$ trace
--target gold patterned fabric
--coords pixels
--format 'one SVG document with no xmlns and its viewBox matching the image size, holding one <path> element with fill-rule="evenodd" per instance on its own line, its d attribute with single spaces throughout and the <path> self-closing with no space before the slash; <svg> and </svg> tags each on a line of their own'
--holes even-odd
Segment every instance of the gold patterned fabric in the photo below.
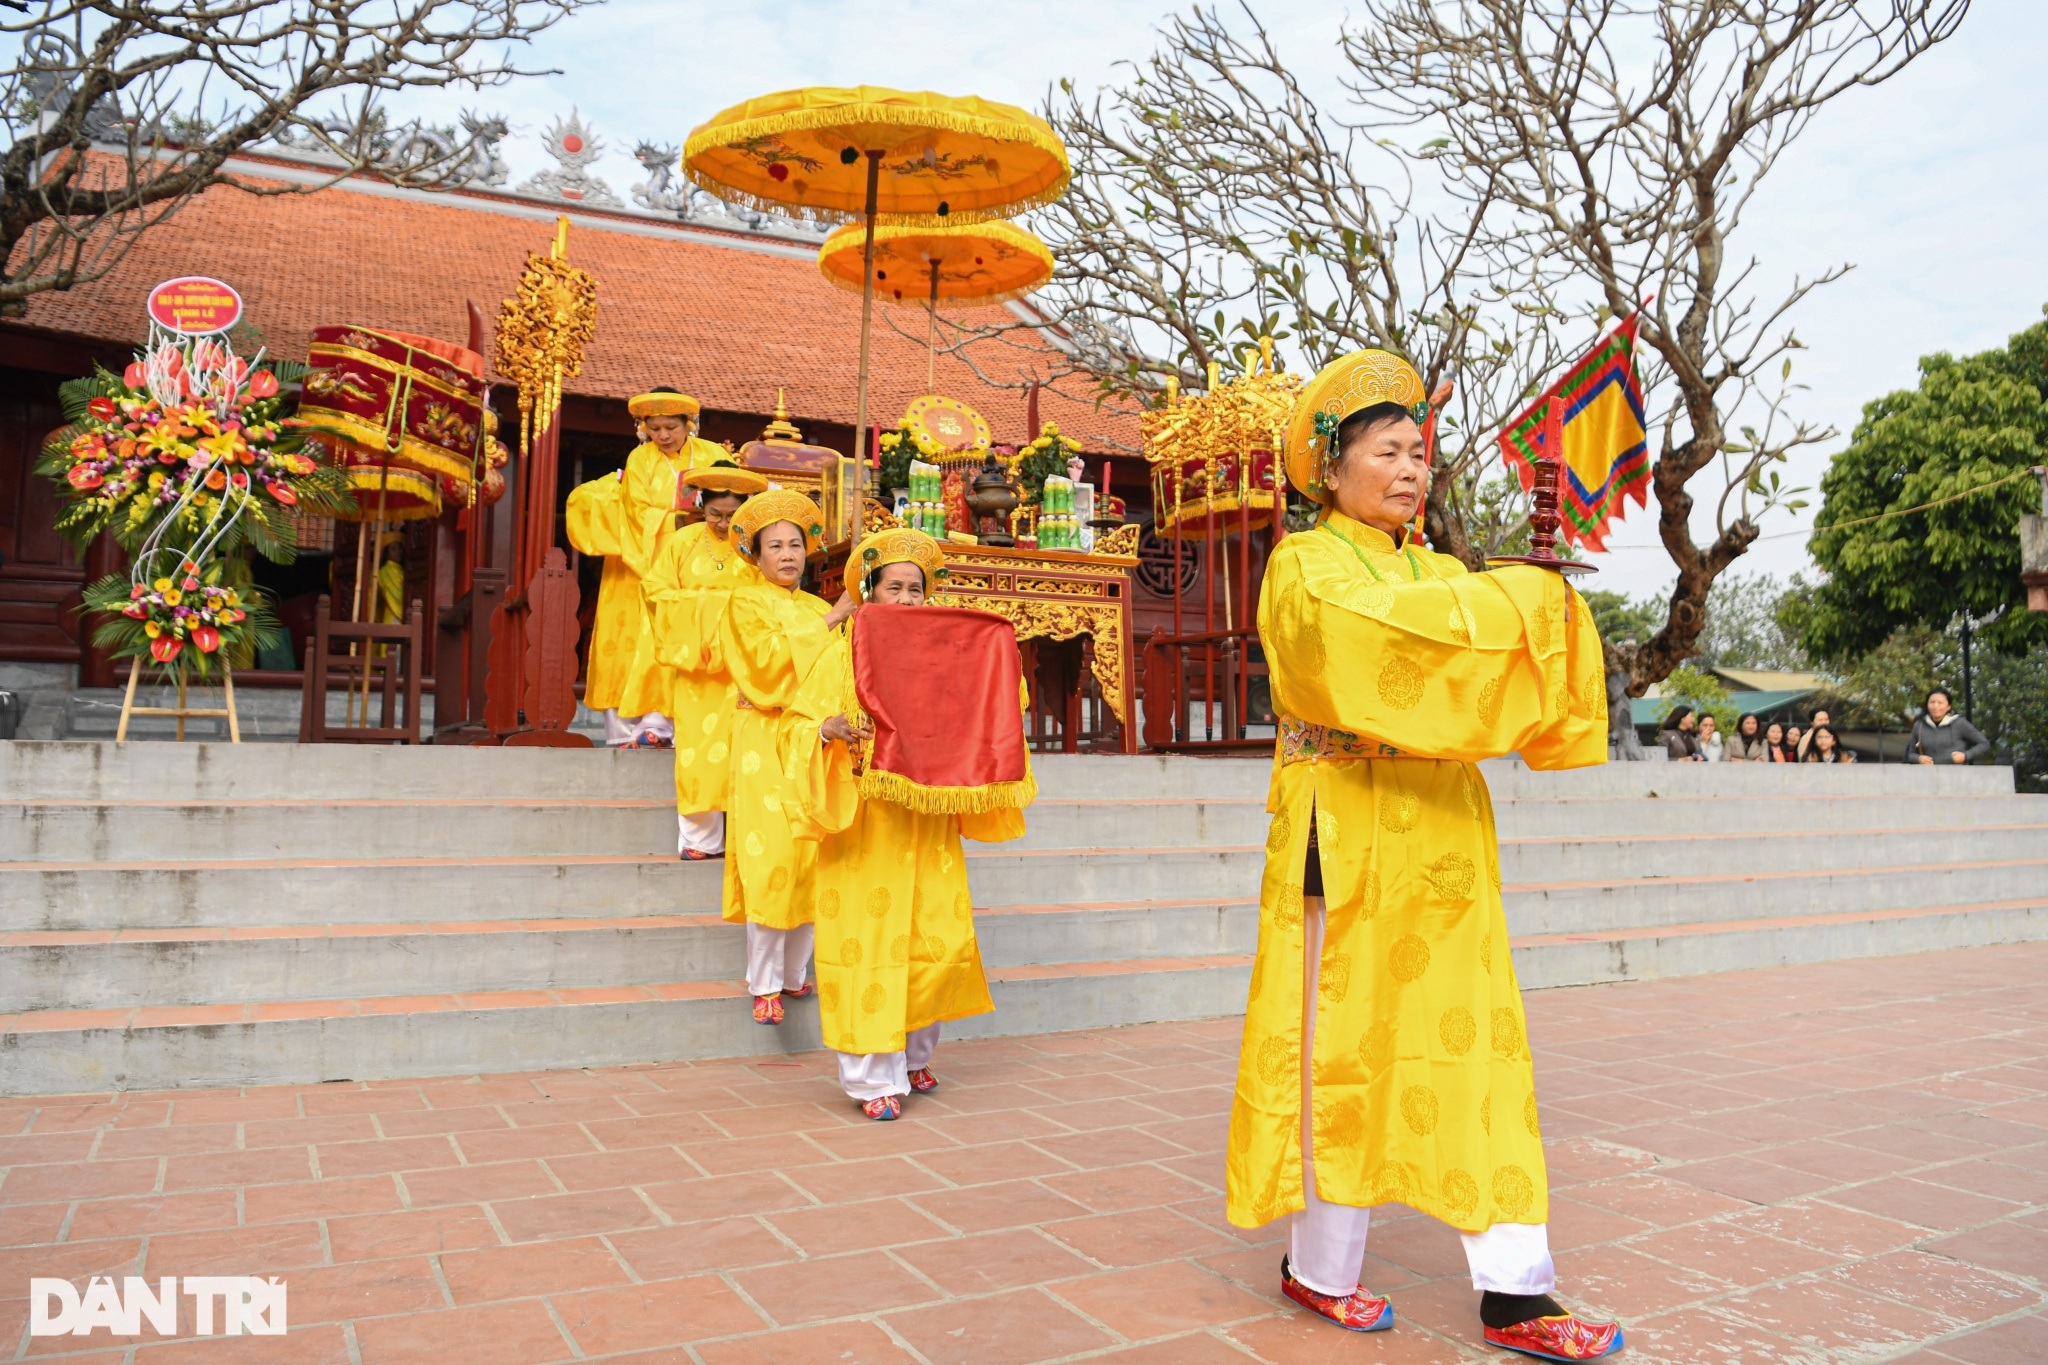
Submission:
<svg viewBox="0 0 2048 1365">
<path fill-rule="evenodd" d="M 669 456 L 652 442 L 644 443 L 629 454 L 620 490 L 620 556 L 639 587 L 653 568 L 667 542 L 676 534 L 676 511 L 690 502 L 681 482 L 682 475 L 727 457 L 727 452 L 718 444 L 692 437 L 675 456 Z M 623 715 L 639 717 L 650 712 L 667 715 L 675 679 L 674 671 L 657 659 L 653 634 L 653 612 L 642 591 L 641 613 L 634 623 L 634 635 L 616 709 Z"/>
<path fill-rule="evenodd" d="M 620 700 L 640 633 L 640 618 L 643 608 L 639 581 L 619 555 L 621 472 L 614 471 L 575 487 L 566 501 L 566 528 L 569 541 L 582 555 L 603 557 L 603 566 L 586 667 L 584 704 L 595 711 L 615 708 Z"/>
<path fill-rule="evenodd" d="M 923 573 L 927 594 L 941 591 L 948 573 L 943 553 L 937 541 L 927 533 L 907 528 L 890 528 L 868 535 L 849 555 L 843 574 L 845 591 L 857 601 L 865 601 L 862 585 L 869 575 L 890 564 L 915 563 Z"/>
<path fill-rule="evenodd" d="M 848 712 L 853 693 L 852 655 L 843 631 L 836 633 L 799 690 L 785 755 L 798 800 L 799 837 L 818 840 L 815 964 L 824 1045 L 845 1054 L 889 1053 L 904 1048 L 906 1031 L 993 1010 L 975 933 L 961 839 L 996 842 L 1020 837 L 1026 829 L 1022 810 L 1011 808 L 980 814 L 919 814 L 886 800 L 861 798 L 855 765 L 846 744 L 823 744 L 817 727 L 827 718 Z"/>
<path fill-rule="evenodd" d="M 697 417 L 701 409 L 698 400 L 684 394 L 672 392 L 651 392 L 628 399 L 629 415 L 636 419 L 658 416 L 680 416 Z"/>
<path fill-rule="evenodd" d="M 1492 806 L 1476 760 L 1518 751 L 1536 769 L 1570 768 L 1604 762 L 1606 725 L 1600 644 L 1587 607 L 1556 574 L 1521 566 L 1470 576 L 1455 558 L 1397 545 L 1384 534 L 1334 512 L 1317 531 L 1286 537 L 1269 560 L 1258 613 L 1276 707 L 1286 718 L 1273 773 L 1260 931 L 1230 1127 L 1227 1163 L 1228 1218 L 1250 1227 L 1302 1208 L 1304 867 L 1313 820 L 1326 899 L 1326 940 L 1316 979 L 1311 1135 L 1319 1195 L 1341 1205 L 1402 1202 L 1464 1230 L 1548 1220 L 1547 1185 L 1520 994 L 1510 961 Z"/>
<path fill-rule="evenodd" d="M 722 627 L 733 592 L 759 580 L 759 574 L 728 540 L 714 536 L 702 521 L 671 534 L 641 586 L 651 624 L 646 636 L 658 676 L 667 680 L 667 692 L 656 710 L 670 718 L 674 731 L 674 754 L 678 809 L 684 815 L 726 809 L 732 718 L 733 680 L 722 645 Z"/>
<path fill-rule="evenodd" d="M 822 623 L 830 606 L 814 595 L 759 579 L 733 592 L 720 630 L 721 652 L 733 679 L 735 698 L 728 784 L 723 919 L 785 931 L 813 921 L 817 843 L 794 838 L 791 813 L 797 802 L 782 758 L 789 730 L 806 722 L 786 710 L 795 700 L 799 686 L 831 638 Z"/>
<path fill-rule="evenodd" d="M 1306 496 L 1327 506 L 1331 496 L 1322 476 L 1325 462 L 1330 456 L 1336 425 L 1351 415 L 1382 403 L 1395 402 L 1416 412 L 1418 423 L 1426 411 L 1426 394 L 1420 376 L 1407 361 L 1389 352 L 1369 349 L 1347 354 L 1325 367 L 1307 384 L 1296 404 L 1286 432 L 1283 455 L 1289 481 Z"/>
</svg>

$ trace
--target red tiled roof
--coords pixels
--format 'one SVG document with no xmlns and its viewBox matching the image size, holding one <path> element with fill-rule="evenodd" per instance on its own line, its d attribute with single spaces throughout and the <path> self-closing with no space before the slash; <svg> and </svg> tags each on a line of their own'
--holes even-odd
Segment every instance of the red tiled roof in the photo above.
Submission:
<svg viewBox="0 0 2048 1365">
<path fill-rule="evenodd" d="M 162 279 L 191 274 L 214 276 L 236 286 L 274 353 L 303 360 L 315 325 L 350 322 L 463 341 L 468 332 L 466 300 L 476 300 L 491 326 L 531 252 L 549 249 L 553 220 L 504 211 L 540 205 L 465 193 L 431 195 L 351 182 L 315 194 L 256 197 L 227 188 L 212 189 L 142 236 L 116 270 L 91 285 L 32 297 L 22 326 L 101 342 L 132 343 L 144 334 L 144 293 Z M 852 425 L 856 411 L 860 300 L 826 283 L 805 247 L 696 229 L 678 230 L 653 219 L 621 220 L 578 211 L 569 234 L 569 259 L 598 278 L 597 334 L 568 393 L 621 399 L 665 382 L 694 395 L 711 411 L 766 414 L 783 385 L 795 419 Z M 869 419 L 887 425 L 926 387 L 922 315 L 876 303 Z M 1085 383 L 1071 378 L 1040 394 L 1040 415 L 1091 450 L 1134 449 L 1140 444 L 1135 410 L 1096 407 Z M 982 410 L 1000 442 L 1026 438 L 1026 394 L 989 385 L 966 363 L 940 355 L 936 387 Z M 1046 345 L 1036 333 L 1020 329 L 1009 343 L 978 343 L 977 356 L 990 376 L 1013 383 L 1041 367 Z M 1016 321 L 1004 308 L 961 310 L 962 321 Z M 883 315 L 890 312 L 910 336 L 900 335 Z"/>
</svg>

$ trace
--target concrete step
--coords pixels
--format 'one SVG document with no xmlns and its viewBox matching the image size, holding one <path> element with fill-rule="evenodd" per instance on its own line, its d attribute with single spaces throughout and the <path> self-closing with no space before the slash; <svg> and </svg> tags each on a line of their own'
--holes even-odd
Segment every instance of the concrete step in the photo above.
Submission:
<svg viewBox="0 0 2048 1365">
<path fill-rule="evenodd" d="M 1503 899 L 1511 934 L 1583 934 L 1723 923 L 1763 913 L 1772 917 L 1907 910 L 1950 904 L 2004 902 L 2038 896 L 2048 883 L 2048 857 L 1975 863 L 1939 864 L 1827 872 L 1752 873 L 1504 885 Z"/>
<path fill-rule="evenodd" d="M 421 746 L 121 745 L 103 741 L 17 741 L 0 747 L 0 798 L 244 800 L 459 796 L 552 799 L 664 797 L 670 790 L 669 756 L 662 751 L 550 750 Z M 1481 764 L 1496 800 L 1747 798 L 1785 794 L 1913 797 L 2011 794 L 2009 768 L 1864 765 L 1845 767 L 1726 764 L 1614 764 L 1560 773 L 1537 773 L 1510 759 Z M 1037 755 L 1032 761 L 1046 797 L 1107 800 L 1142 798 L 1264 799 L 1271 772 L 1270 757 L 1220 758 Z"/>
<path fill-rule="evenodd" d="M 339 998 L 33 1012 L 0 1019 L 0 1091 L 16 1094 L 470 1074 L 502 1069 L 507 1059 L 547 1069 L 805 1050 L 819 1045 L 813 1002 L 790 1002 L 788 1023 L 774 1030 L 751 1024 L 743 986 L 731 982 L 675 981 L 576 989 L 508 990 L 423 997 Z M 1668 930 L 1625 930 L 1603 935 L 1529 935 L 1511 940 L 1516 973 L 1527 989 L 1991 944 L 2048 939 L 2048 903 L 2030 897 L 2012 902 L 1747 919 Z M 1242 1012 L 1251 962 L 1249 953 L 1210 956 L 1108 960 L 990 969 L 996 1013 L 947 1027 L 954 1037 L 1030 1033 L 1154 1020 L 1227 1016 Z"/>
<path fill-rule="evenodd" d="M 9 982 L 5 1008 L 18 1012 L 321 999 L 443 996 L 498 990 L 538 990 L 686 981 L 731 982 L 745 977 L 744 933 L 713 914 L 553 920 L 304 926 L 276 924 L 231 928 L 81 931 L 0 935 L 0 978 Z M 976 925 L 985 964 L 992 968 L 1058 965 L 1112 957 L 1119 960 L 1245 953 L 1256 948 L 1257 903 L 1139 902 L 1018 906 L 977 910 Z"/>
<path fill-rule="evenodd" d="M 1527 989 L 1705 974 L 1771 966 L 1916 953 L 1935 950 L 2048 940 L 2048 901 L 2041 898 L 2038 878 L 2031 895 L 2004 902 L 1927 905 L 1889 910 L 1862 909 L 1738 919 L 1655 928 L 1620 929 L 1604 933 L 1526 935 L 1511 939 L 1518 980 Z"/>
<path fill-rule="evenodd" d="M 521 1068 L 551 1069 L 810 1050 L 820 1045 L 814 999 L 790 1002 L 787 1023 L 776 1029 L 753 1024 L 743 984 L 684 981 L 575 990 L 503 991 L 419 999 L 257 1001 L 198 1006 L 39 1012 L 0 1020 L 0 1093 L 25 1094 L 471 1074 L 501 1070 L 514 1058 Z M 995 1013 L 946 1026 L 950 1037 L 1026 1034 L 1128 1023 L 1214 1017 L 1242 1011 L 1252 959 L 1237 955 L 1113 961 L 989 970 Z"/>
<path fill-rule="evenodd" d="M 150 861 L 162 863 L 313 856 L 462 857 L 663 854 L 673 847 L 676 829 L 671 797 L 541 798 L 350 798 L 246 801 L 76 800 L 0 801 L 0 862 Z M 1830 797 L 1647 801 L 1593 800 L 1508 802 L 1496 807 L 1501 838 L 1572 847 L 1574 857 L 1591 856 L 1589 840 L 1603 837 L 1669 840 L 1671 856 L 1745 857 L 1729 851 L 1752 839 L 1848 842 L 1883 858 L 1948 834 L 1975 829 L 1998 830 L 2048 846 L 2048 796 L 1869 798 Z M 1096 848 L 1249 846 L 1263 844 L 1269 820 L 1261 800 L 1196 798 L 1112 801 L 1043 798 L 1030 809 L 1026 837 L 1007 847 L 1023 851 Z M 1602 873 L 1628 869 L 1600 863 Z"/>
<path fill-rule="evenodd" d="M 143 861 L 0 862 L 0 931 L 252 926 L 288 921 L 299 924 L 400 923 L 418 921 L 427 907 L 436 920 L 542 919 L 718 913 L 723 865 L 679 862 L 673 855 L 538 856 L 489 858 L 270 858 L 167 865 Z M 969 845 L 968 870 L 977 906 L 1032 905 L 1056 899 L 1076 902 L 1223 899 L 1255 897 L 1264 856 L 1263 848 L 1011 852 Z"/>
<path fill-rule="evenodd" d="M 1784 829 L 1767 832 L 1658 834 L 1608 838 L 1572 837 L 1500 837 L 1500 869 L 1505 882 L 1521 883 L 1801 871 L 1835 871 L 1919 865 L 2048 858 L 2048 823 L 1985 827 L 1886 827 L 1844 830 Z"/>
</svg>

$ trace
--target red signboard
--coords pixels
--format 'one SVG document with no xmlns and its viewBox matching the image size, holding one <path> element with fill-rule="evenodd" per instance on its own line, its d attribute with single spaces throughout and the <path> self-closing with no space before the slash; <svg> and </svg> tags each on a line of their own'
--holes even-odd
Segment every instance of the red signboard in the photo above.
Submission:
<svg viewBox="0 0 2048 1365">
<path fill-rule="evenodd" d="M 158 326 L 178 334 L 192 336 L 212 334 L 228 330 L 240 319 L 243 303 L 237 291 L 221 281 L 206 277 L 182 277 L 159 284 L 149 292 L 148 314 Z"/>
</svg>

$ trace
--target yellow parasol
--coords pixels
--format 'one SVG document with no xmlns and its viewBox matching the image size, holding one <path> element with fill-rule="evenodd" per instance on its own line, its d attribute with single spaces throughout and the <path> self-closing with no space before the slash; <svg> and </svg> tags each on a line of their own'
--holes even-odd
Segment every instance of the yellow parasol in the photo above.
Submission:
<svg viewBox="0 0 2048 1365">
<path fill-rule="evenodd" d="M 844 88 L 815 87 L 763 96 L 722 112 L 693 131 L 685 143 L 681 170 L 693 183 L 728 201 L 827 219 L 861 217 L 865 226 L 857 446 L 865 438 L 876 222 L 884 214 L 897 223 L 934 226 L 1004 217 L 1060 197 L 1071 174 L 1065 147 L 1048 123 L 1020 108 L 988 100 L 861 86 Z"/>
<path fill-rule="evenodd" d="M 924 303 L 928 309 L 928 394 L 935 386 L 935 315 L 940 300 L 967 306 L 996 304 L 1027 295 L 1049 279 L 1055 267 L 1051 252 L 1035 235 L 1006 221 L 991 221 L 938 228 L 884 223 L 874 231 L 874 285 L 884 298 L 899 303 Z M 838 287 L 859 292 L 865 288 L 865 233 L 862 225 L 849 224 L 834 231 L 821 246 L 817 263 L 825 278 Z"/>
</svg>

